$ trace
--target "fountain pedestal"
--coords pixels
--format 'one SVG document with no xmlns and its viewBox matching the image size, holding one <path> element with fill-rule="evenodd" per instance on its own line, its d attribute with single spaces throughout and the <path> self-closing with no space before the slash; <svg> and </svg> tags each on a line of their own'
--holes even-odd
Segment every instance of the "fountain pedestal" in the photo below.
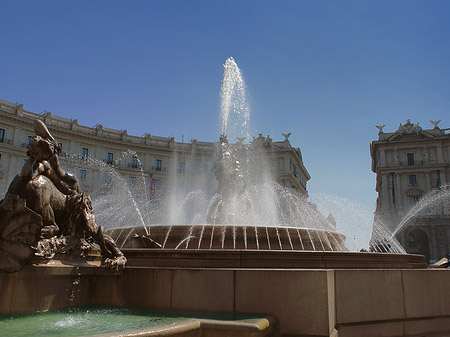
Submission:
<svg viewBox="0 0 450 337">
<path fill-rule="evenodd" d="M 426 269 L 424 257 L 415 255 L 340 252 L 256 251 L 124 249 L 129 265 L 119 274 L 113 275 L 103 268 L 83 266 L 45 265 L 26 266 L 21 272 L 0 274 L 0 311 L 4 313 L 55 309 L 68 306 L 87 304 L 112 305 L 182 311 L 237 313 L 264 313 L 276 317 L 281 335 L 343 337 L 411 336 L 438 334 L 444 335 L 450 332 L 450 296 L 447 289 L 450 279 L 450 273 L 446 270 Z"/>
</svg>

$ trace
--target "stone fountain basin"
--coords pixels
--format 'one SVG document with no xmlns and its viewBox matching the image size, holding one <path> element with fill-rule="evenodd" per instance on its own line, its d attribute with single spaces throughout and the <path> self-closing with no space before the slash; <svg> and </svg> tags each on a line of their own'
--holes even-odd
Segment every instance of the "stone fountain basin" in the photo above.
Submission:
<svg viewBox="0 0 450 337">
<path fill-rule="evenodd" d="M 152 248 L 193 250 L 211 250 L 216 249 L 239 250 L 271 250 L 304 251 L 348 251 L 344 243 L 346 238 L 344 234 L 329 230 L 283 226 L 257 226 L 222 224 L 198 224 L 194 225 L 152 225 L 148 228 L 140 227 L 126 227 L 110 229 L 107 232 L 116 242 L 120 248 Z"/>
<path fill-rule="evenodd" d="M 175 226 L 151 225 L 149 237 L 144 227 L 135 227 L 117 228 L 107 231 L 118 244 L 127 258 L 129 267 L 204 268 L 274 268 L 343 269 L 347 268 L 362 269 L 409 269 L 428 268 L 425 259 L 422 255 L 357 252 L 349 252 L 344 245 L 345 235 L 336 232 L 323 230 L 292 227 L 262 227 L 231 225 L 179 225 Z"/>
</svg>

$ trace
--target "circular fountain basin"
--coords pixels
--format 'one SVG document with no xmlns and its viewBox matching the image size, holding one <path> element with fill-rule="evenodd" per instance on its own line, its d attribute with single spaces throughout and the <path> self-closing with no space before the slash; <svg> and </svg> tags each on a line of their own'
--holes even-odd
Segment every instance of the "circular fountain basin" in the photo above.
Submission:
<svg viewBox="0 0 450 337">
<path fill-rule="evenodd" d="M 131 267 L 209 268 L 307 268 L 320 269 L 324 268 L 341 269 L 351 268 L 358 269 L 395 269 L 400 268 L 409 269 L 424 268 L 428 267 L 422 255 L 377 253 L 369 252 L 350 252 L 344 245 L 345 235 L 332 231 L 316 229 L 291 227 L 266 227 L 235 225 L 153 225 L 149 228 L 137 227 L 114 228 L 107 231 L 110 236 L 118 243 L 128 260 L 127 264 Z"/>
<path fill-rule="evenodd" d="M 114 239 L 120 248 L 152 248 L 210 250 L 218 249 L 237 250 L 275 250 L 318 251 L 348 251 L 344 244 L 345 235 L 334 231 L 283 226 L 262 226 L 197 224 L 199 225 L 153 225 L 149 228 L 139 227 L 117 228 L 108 230 L 108 234 Z"/>
</svg>

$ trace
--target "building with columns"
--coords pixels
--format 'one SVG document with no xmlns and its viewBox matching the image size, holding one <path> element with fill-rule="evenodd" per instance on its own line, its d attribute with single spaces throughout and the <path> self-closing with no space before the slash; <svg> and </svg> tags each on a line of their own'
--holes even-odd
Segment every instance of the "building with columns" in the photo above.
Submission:
<svg viewBox="0 0 450 337">
<path fill-rule="evenodd" d="M 72 172 L 77 176 L 82 190 L 92 194 L 111 178 L 107 173 L 97 171 L 94 161 L 101 161 L 113 167 L 130 185 L 134 185 L 143 175 L 149 183 L 148 191 L 153 194 L 162 189 L 174 177 L 184 179 L 190 171 L 189 179 L 201 174 L 214 158 L 217 143 L 199 141 L 194 139 L 187 143 L 175 141 L 173 137 L 161 137 L 147 133 L 140 137 L 127 134 L 127 130 L 116 130 L 107 128 L 100 124 L 92 127 L 80 125 L 76 119 L 69 119 L 57 116 L 47 111 L 39 114 L 25 110 L 23 105 L 0 100 L 0 197 L 4 196 L 10 183 L 15 175 L 20 172 L 24 163 L 27 159 L 26 150 L 27 144 L 34 135 L 33 122 L 36 118 L 43 120 L 56 140 L 60 143 L 62 150 L 60 157 L 61 164 L 65 167 L 70 167 Z M 286 134 L 283 141 L 274 141 L 268 136 L 264 138 L 261 134 L 252 141 L 259 143 L 271 160 L 272 170 L 275 174 L 275 179 L 283 186 L 295 189 L 307 197 L 307 182 L 310 176 L 303 163 L 300 149 L 292 147 Z"/>
<path fill-rule="evenodd" d="M 427 207 L 423 203 L 419 203 L 427 194 L 441 188 L 450 182 L 450 129 L 441 129 L 438 125 L 440 121 L 430 121 L 434 128 L 424 129 L 418 123 L 414 124 L 408 119 L 405 124 L 400 124 L 396 132 L 383 132 L 385 125 L 376 127 L 379 129 L 378 140 L 371 143 L 370 150 L 372 161 L 372 171 L 376 173 L 376 190 L 378 194 L 375 221 L 383 224 L 393 233 L 413 207 L 420 211 L 408 221 L 398 232 L 396 236 L 407 252 L 424 254 L 429 260 L 439 259 L 449 254 L 450 224 L 450 200 L 444 198 L 430 203 Z M 442 191 L 440 196 L 444 196 L 446 192 Z"/>
</svg>

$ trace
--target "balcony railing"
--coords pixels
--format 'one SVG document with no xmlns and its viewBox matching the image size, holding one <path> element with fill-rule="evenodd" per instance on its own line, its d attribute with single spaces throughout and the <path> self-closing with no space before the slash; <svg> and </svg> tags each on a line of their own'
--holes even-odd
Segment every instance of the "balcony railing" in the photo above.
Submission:
<svg viewBox="0 0 450 337">
<path fill-rule="evenodd" d="M 422 161 L 416 160 L 413 164 L 409 164 L 406 160 L 405 162 L 401 161 L 398 163 L 394 163 L 386 164 L 383 166 L 380 165 L 379 167 L 381 168 L 400 167 L 405 167 L 429 165 L 434 165 L 439 164 L 437 160 L 429 160 L 425 162 L 426 161 L 420 160 Z"/>
<path fill-rule="evenodd" d="M 152 166 L 152 170 L 158 171 L 162 171 L 165 172 L 167 170 L 166 167 L 162 167 Z"/>
</svg>

